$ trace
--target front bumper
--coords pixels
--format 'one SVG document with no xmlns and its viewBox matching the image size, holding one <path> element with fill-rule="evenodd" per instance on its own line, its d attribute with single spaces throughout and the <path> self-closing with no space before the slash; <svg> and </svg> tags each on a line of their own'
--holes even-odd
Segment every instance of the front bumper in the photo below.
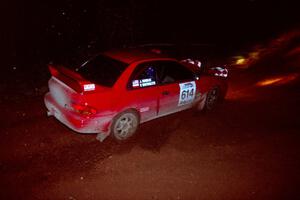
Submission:
<svg viewBox="0 0 300 200">
<path fill-rule="evenodd" d="M 71 129 L 77 132 L 87 134 L 95 133 L 99 133 L 108 135 L 109 133 L 109 128 L 114 115 L 110 114 L 106 115 L 84 116 L 79 114 L 72 111 L 65 107 L 60 105 L 52 98 L 51 93 L 47 93 L 44 98 L 44 102 L 46 107 L 48 110 L 47 112 L 48 116 L 53 116 L 59 121 Z"/>
</svg>

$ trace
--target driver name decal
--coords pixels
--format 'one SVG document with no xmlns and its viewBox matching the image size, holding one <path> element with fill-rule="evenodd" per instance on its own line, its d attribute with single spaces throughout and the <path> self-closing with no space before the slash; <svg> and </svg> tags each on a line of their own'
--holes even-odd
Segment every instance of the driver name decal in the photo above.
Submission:
<svg viewBox="0 0 300 200">
<path fill-rule="evenodd" d="M 195 80 L 190 82 L 182 83 L 179 84 L 180 88 L 179 100 L 178 105 L 179 106 L 185 105 L 193 102 L 195 98 L 196 88 Z"/>
<path fill-rule="evenodd" d="M 135 88 L 142 87 L 146 87 L 156 85 L 156 82 L 150 78 L 146 78 L 148 79 L 134 80 L 132 82 L 132 87 Z"/>
</svg>

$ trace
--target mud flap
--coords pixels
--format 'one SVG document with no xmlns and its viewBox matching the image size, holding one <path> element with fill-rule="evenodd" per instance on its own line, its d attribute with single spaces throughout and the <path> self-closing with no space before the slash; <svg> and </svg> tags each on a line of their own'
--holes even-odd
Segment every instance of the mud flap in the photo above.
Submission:
<svg viewBox="0 0 300 200">
<path fill-rule="evenodd" d="M 103 142 L 106 137 L 108 137 L 109 134 L 102 133 L 98 133 L 96 137 L 96 139 L 100 141 L 101 142 Z"/>
</svg>

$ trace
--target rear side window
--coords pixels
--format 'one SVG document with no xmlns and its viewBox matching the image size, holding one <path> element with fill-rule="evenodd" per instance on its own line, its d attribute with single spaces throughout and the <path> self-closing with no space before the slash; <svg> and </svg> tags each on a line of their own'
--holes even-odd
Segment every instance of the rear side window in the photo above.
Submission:
<svg viewBox="0 0 300 200">
<path fill-rule="evenodd" d="M 102 85 L 108 87 L 112 87 L 126 68 L 127 68 L 127 64 L 117 60 L 108 57 L 103 55 L 98 55 L 85 63 L 79 68 L 76 70 L 83 78 L 96 84 Z"/>
<path fill-rule="evenodd" d="M 172 61 L 159 61 L 161 62 L 157 62 L 158 66 L 158 72 L 157 70 L 159 82 L 161 84 L 167 84 L 171 83 L 184 81 L 186 80 L 190 80 L 194 79 L 194 73 L 190 70 L 188 69 L 184 66 L 176 62 Z"/>
</svg>

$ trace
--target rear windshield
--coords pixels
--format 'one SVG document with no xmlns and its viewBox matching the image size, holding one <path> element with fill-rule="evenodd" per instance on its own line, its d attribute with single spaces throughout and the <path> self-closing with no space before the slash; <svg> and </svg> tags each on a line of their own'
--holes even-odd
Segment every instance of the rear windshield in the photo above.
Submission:
<svg viewBox="0 0 300 200">
<path fill-rule="evenodd" d="M 128 64 L 119 61 L 108 57 L 103 55 L 97 55 L 97 56 L 91 59 L 85 63 L 79 68 L 75 69 L 83 78 L 96 84 L 102 85 L 108 87 L 112 87 L 117 80 L 125 69 L 127 68 Z"/>
</svg>

